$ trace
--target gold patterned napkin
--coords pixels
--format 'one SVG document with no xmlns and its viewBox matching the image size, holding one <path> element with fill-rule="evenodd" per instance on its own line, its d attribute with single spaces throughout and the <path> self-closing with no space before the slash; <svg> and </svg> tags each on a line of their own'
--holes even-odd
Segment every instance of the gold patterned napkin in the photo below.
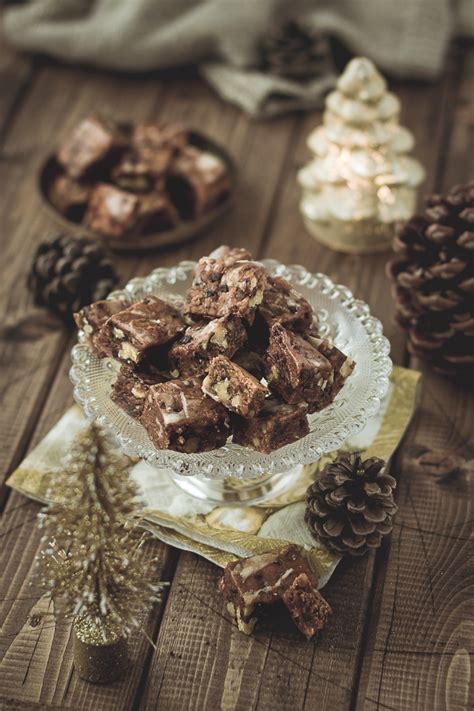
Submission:
<svg viewBox="0 0 474 711">
<path fill-rule="evenodd" d="M 340 559 L 315 542 L 303 520 L 305 491 L 324 465 L 336 456 L 336 451 L 326 455 L 315 464 L 294 467 L 294 484 L 290 490 L 261 505 L 243 506 L 216 506 L 191 496 L 178 487 L 167 469 L 156 469 L 143 461 L 130 464 L 130 474 L 138 485 L 144 505 L 133 517 L 139 524 L 165 543 L 196 553 L 221 566 L 236 558 L 267 552 L 290 542 L 303 546 L 322 586 L 326 583 Z M 25 495 L 42 502 L 56 501 L 59 497 L 59 490 L 55 486 L 56 476 L 61 467 L 62 460 L 79 431 L 89 425 L 79 407 L 72 406 L 33 451 L 23 461 L 7 482 L 12 487 Z M 416 390 L 420 373 L 395 366 L 392 373 L 388 392 L 379 411 L 367 424 L 364 429 L 345 444 L 344 449 L 361 449 L 365 457 L 378 456 L 387 460 L 399 444 L 415 408 Z"/>
</svg>

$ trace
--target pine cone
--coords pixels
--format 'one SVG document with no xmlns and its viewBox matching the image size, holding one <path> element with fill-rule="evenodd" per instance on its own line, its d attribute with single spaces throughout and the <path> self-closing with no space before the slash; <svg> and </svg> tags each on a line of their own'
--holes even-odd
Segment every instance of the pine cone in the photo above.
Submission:
<svg viewBox="0 0 474 711">
<path fill-rule="evenodd" d="M 328 72 L 332 67 L 329 42 L 317 29 L 306 27 L 295 21 L 291 21 L 275 29 L 262 39 L 260 48 L 262 65 L 265 70 L 273 74 L 296 80 L 303 80 L 312 78 Z"/>
<path fill-rule="evenodd" d="M 367 550 L 379 547 L 383 537 L 391 532 L 393 515 L 398 511 L 392 494 L 396 484 L 395 479 L 384 471 L 385 463 L 382 459 L 373 457 L 363 461 L 359 452 L 341 453 L 335 460 L 324 467 L 318 480 L 310 486 L 307 492 L 305 519 L 314 537 L 330 549 L 339 553 L 347 552 L 356 556 L 363 555 Z"/>
<path fill-rule="evenodd" d="M 106 297 L 117 282 L 117 276 L 111 261 L 101 246 L 97 243 L 84 237 L 62 234 L 52 240 L 40 244 L 36 251 L 27 281 L 28 287 L 34 296 L 36 305 L 45 306 L 62 318 L 66 323 L 72 324 L 72 313 L 92 302 Z"/>
<path fill-rule="evenodd" d="M 474 181 L 466 185 L 455 186 L 445 197 L 434 195 L 427 200 L 427 208 L 423 214 L 415 216 L 399 229 L 394 240 L 394 249 L 397 256 L 388 263 L 388 273 L 394 283 L 394 295 L 397 301 L 396 319 L 400 326 L 408 332 L 410 352 L 429 360 L 437 372 L 466 379 L 473 379 L 474 369 Z"/>
</svg>

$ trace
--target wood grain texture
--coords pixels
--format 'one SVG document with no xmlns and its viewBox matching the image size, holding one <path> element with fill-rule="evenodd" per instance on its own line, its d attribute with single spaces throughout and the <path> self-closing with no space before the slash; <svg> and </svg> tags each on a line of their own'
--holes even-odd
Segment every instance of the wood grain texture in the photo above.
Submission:
<svg viewBox="0 0 474 711">
<path fill-rule="evenodd" d="M 100 106 L 103 112 L 146 119 L 159 99 L 161 87 L 155 80 L 120 79 L 50 66 L 41 75 L 34 90 L 27 99 L 9 136 L 8 145 L 18 156 L 18 164 L 0 167 L 13 184 L 3 206 L 2 220 L 7 221 L 14 209 L 19 216 L 18 223 L 12 224 L 10 234 L 11 258 L 4 288 L 10 302 L 8 320 L 4 329 L 3 356 L 6 369 L 2 416 L 2 453 L 5 465 L 2 470 L 6 474 L 22 456 L 44 405 L 46 395 L 56 374 L 56 381 L 35 431 L 34 444 L 46 433 L 71 402 L 71 389 L 67 373 L 69 366 L 68 358 L 61 360 L 70 340 L 68 334 L 55 322 L 39 316 L 42 312 L 32 311 L 24 285 L 24 273 L 28 267 L 34 245 L 51 227 L 45 217 L 37 215 L 38 203 L 35 192 L 34 175 L 43 157 L 78 120 Z M 0 625 L 0 680 L 5 672 L 5 683 L 0 682 L 0 694 L 4 690 L 23 703 L 32 698 L 47 704 L 60 703 L 67 707 L 103 708 L 129 708 L 140 684 L 142 671 L 151 648 L 143 636 L 136 634 L 131 645 L 132 671 L 127 678 L 104 691 L 79 680 L 73 672 L 69 625 L 56 624 L 53 643 L 47 648 L 42 643 L 45 633 L 38 629 L 32 661 L 43 664 L 45 671 L 41 687 L 30 688 L 36 676 L 28 675 L 27 683 L 10 673 L 17 648 L 25 647 L 19 631 L 26 624 L 39 593 L 32 593 L 29 586 L 40 539 L 36 524 L 37 506 L 14 493 L 10 498 L 2 520 L 2 575 L 0 587 L 1 608 Z M 165 570 L 175 553 L 156 543 L 155 548 Z M 150 636 L 154 635 L 160 612 L 155 610 L 148 626 Z M 36 120 L 35 146 L 30 147 L 33 115 Z M 134 269 L 134 259 L 129 264 L 129 279 Z M 13 331 L 16 337 L 14 343 L 9 336 Z M 150 611 L 142 611 L 146 619 Z"/>
<path fill-rule="evenodd" d="M 132 641 L 133 668 L 125 679 L 109 687 L 95 687 L 80 681 L 72 670 L 70 628 L 60 622 L 48 626 L 41 593 L 31 584 L 40 537 L 36 525 L 38 505 L 12 493 L 0 521 L 0 708 L 153 709 L 322 709 L 465 709 L 472 703 L 472 627 L 465 621 L 472 617 L 472 570 L 468 574 L 468 478 L 442 485 L 409 473 L 409 446 L 442 443 L 473 457 L 471 436 L 473 404 L 470 396 L 426 372 L 421 408 L 397 464 L 401 511 L 391 542 L 363 561 L 342 561 L 324 592 L 336 611 L 315 645 L 304 643 L 283 614 L 272 626 L 249 639 L 238 632 L 215 588 L 220 571 L 202 559 L 155 544 L 160 563 L 159 577 L 173 580 L 166 605 L 144 613 L 146 629 L 159 644 L 155 653 L 139 634 Z M 156 267 L 199 256 L 222 242 L 250 247 L 258 255 L 306 265 L 310 270 L 326 272 L 369 302 L 391 339 L 396 362 L 406 360 L 404 338 L 391 324 L 393 306 L 384 274 L 386 255 L 371 257 L 340 256 L 315 243 L 305 232 L 297 209 L 299 192 L 294 175 L 308 157 L 304 138 L 321 117 L 317 113 L 260 123 L 251 122 L 235 108 L 223 102 L 193 76 L 176 72 L 166 77 L 125 77 L 47 64 L 29 85 L 21 83 L 4 143 L 8 161 L 0 160 L 0 178 L 5 188 L 0 197 L 0 228 L 5 236 L 7 267 L 0 293 L 8 315 L 0 350 L 5 372 L 4 407 L 0 415 L 0 443 L 5 474 L 41 439 L 72 401 L 68 374 L 71 337 L 52 320 L 33 310 L 22 281 L 35 244 L 51 226 L 38 209 L 33 176 L 44 154 L 83 116 L 95 109 L 120 117 L 180 119 L 220 140 L 235 157 L 241 175 L 233 211 L 199 240 L 165 252 L 115 258 L 124 282 Z M 416 154 L 428 168 L 427 191 L 469 177 L 466 151 L 472 144 L 472 51 L 463 46 L 453 57 L 443 82 L 431 85 L 395 85 L 403 104 L 402 122 L 414 131 L 417 141 Z"/>
<path fill-rule="evenodd" d="M 359 639 L 363 618 L 357 608 L 359 600 L 354 605 L 348 600 L 346 584 L 356 591 L 363 583 L 356 567 L 343 562 L 324 592 L 335 612 L 316 645 L 304 642 L 284 613 L 272 620 L 271 629 L 246 637 L 238 631 L 217 590 L 217 582 L 221 574 L 215 566 L 190 554 L 182 554 L 178 565 L 158 639 L 158 647 L 149 676 L 149 686 L 140 708 L 191 709 L 221 708 L 227 711 L 237 709 L 348 708 L 351 698 L 353 665 L 350 659 L 358 653 L 352 644 Z M 369 588 L 370 570 L 365 568 L 368 578 L 365 588 Z"/>
<path fill-rule="evenodd" d="M 455 54 L 458 70 L 456 79 L 457 89 L 447 139 L 447 149 L 443 152 L 438 179 L 438 187 L 446 189 L 455 184 L 466 182 L 474 178 L 474 101 L 473 97 L 474 89 L 474 48 L 470 45 L 461 45 L 456 47 Z"/>
<path fill-rule="evenodd" d="M 74 101 L 67 93 L 61 106 L 54 106 L 56 134 L 53 141 L 46 117 L 43 135 L 37 130 L 38 141 L 44 143 L 19 171 L 15 182 L 12 168 L 4 171 L 12 190 L 0 200 L 2 220 L 7 224 L 10 210 L 17 210 L 22 220 L 9 233 L 10 267 L 0 288 L 6 310 L 5 323 L 0 335 L 0 357 L 5 369 L 3 398 L 4 406 L 0 415 L 0 443 L 2 447 L 2 471 L 6 477 L 23 454 L 51 379 L 65 351 L 67 335 L 59 323 L 32 307 L 24 282 L 35 245 L 48 231 L 46 218 L 35 209 L 21 211 L 19 206 L 38 205 L 33 178 L 43 157 L 80 118 L 95 109 L 98 102 L 103 113 L 132 118 L 173 118 L 188 121 L 191 113 L 194 126 L 203 127 L 224 143 L 234 154 L 251 156 L 244 164 L 235 202 L 243 209 L 232 213 L 227 220 L 224 240 L 232 243 L 251 242 L 253 230 L 262 231 L 273 195 L 271 188 L 284 156 L 288 127 L 286 122 L 275 122 L 269 131 L 262 125 L 253 131 L 234 107 L 226 106 L 216 112 L 216 100 L 208 89 L 196 81 L 182 81 L 183 92 L 175 92 L 171 85 L 161 87 L 161 95 L 154 80 L 132 81 L 106 79 L 78 71 L 77 82 L 66 82 L 75 86 Z M 196 243 L 184 245 L 178 250 L 150 254 L 146 257 L 117 257 L 116 262 L 124 284 L 130 277 L 149 273 L 155 267 L 198 256 L 213 247 L 223 231 L 219 225 Z M 10 145 L 21 144 L 28 127 L 29 116 L 33 113 L 41 125 L 41 111 L 39 107 L 45 87 L 52 83 L 51 68 L 40 78 L 15 127 Z M 256 175 L 261 165 L 261 158 L 253 149 L 253 143 L 264 139 L 274 156 L 274 163 L 266 170 L 267 186 L 257 199 Z M 63 70 L 70 77 L 71 70 L 56 69 L 55 83 L 61 96 L 66 92 L 61 83 Z M 29 190 L 24 189 L 24 181 L 28 175 Z M 126 114 L 124 108 L 130 101 L 131 108 Z"/>
<path fill-rule="evenodd" d="M 0 180 L 2 187 L 0 198 L 0 228 L 3 238 L 3 264 L 9 267 L 4 270 L 0 287 L 1 312 L 3 324 L 0 334 L 0 360 L 3 369 L 2 404 L 0 419 L 1 473 L 5 478 L 22 456 L 44 402 L 47 391 L 67 342 L 67 334 L 61 324 L 33 308 L 24 282 L 36 245 L 55 230 L 42 212 L 36 190 L 36 175 L 42 160 L 80 119 L 101 105 L 104 111 L 123 115 L 128 105 L 137 117 L 150 111 L 157 97 L 157 91 L 152 82 L 145 84 L 130 80 L 109 79 L 83 71 L 49 66 L 41 71 L 8 133 L 4 146 L 10 157 L 9 162 L 0 162 Z M 4 489 L 0 494 L 0 505 L 6 494 Z"/>
<path fill-rule="evenodd" d="M 345 562 L 337 570 L 324 591 L 336 614 L 316 644 L 307 644 L 291 628 L 283 633 L 280 627 L 271 635 L 245 639 L 236 629 L 216 591 L 218 573 L 213 566 L 192 556 L 182 556 L 173 583 L 158 642 L 158 649 L 149 678 L 149 688 L 142 708 L 160 707 L 178 710 L 180 704 L 193 709 L 203 709 L 209 706 L 230 709 L 268 708 L 285 709 L 290 707 L 311 709 L 317 704 L 320 709 L 349 708 L 357 669 L 358 651 L 361 640 L 372 574 L 373 556 L 357 563 Z M 299 254 L 292 243 L 295 261 L 311 267 L 325 249 L 305 238 L 300 241 Z M 212 639 L 218 639 L 217 648 L 203 657 L 203 647 Z M 200 690 L 200 678 L 209 679 L 206 689 Z M 271 241 L 265 246 L 269 255 L 280 254 L 272 250 Z M 176 675 L 182 680 L 178 688 L 175 683 Z M 246 665 L 251 664 L 254 671 L 249 673 Z M 362 298 L 371 296 L 368 291 L 361 294 Z"/>
<path fill-rule="evenodd" d="M 124 679 L 107 687 L 94 686 L 79 679 L 73 669 L 72 656 L 72 643 L 70 625 L 62 620 L 55 623 L 49 611 L 44 617 L 44 625 L 36 624 L 30 629 L 41 594 L 35 585 L 34 560 L 40 548 L 41 533 L 37 526 L 37 514 L 40 509 L 39 505 L 14 492 L 9 498 L 6 509 L 0 520 L 0 567 L 2 574 L 0 581 L 0 696 L 8 695 L 20 702 L 32 701 L 57 705 L 66 708 L 103 708 L 126 709 L 130 707 L 139 687 L 142 673 L 152 649 L 149 643 L 141 633 L 134 633 L 130 645 L 131 669 Z M 71 399 L 67 370 L 69 365 L 64 361 L 45 406 L 32 442 L 33 447 L 54 424 Z M 158 561 L 150 567 L 150 575 L 168 581 L 174 567 L 175 551 L 156 541 L 148 553 Z M 142 610 L 143 628 L 151 638 L 155 636 L 161 613 L 159 605 L 153 610 Z M 38 675 L 38 668 L 43 669 L 41 681 Z"/>
<path fill-rule="evenodd" d="M 474 574 L 472 536 L 473 474 L 456 476 L 444 483 L 416 471 L 411 465 L 411 450 L 416 447 L 443 448 L 463 455 L 472 462 L 474 455 L 472 424 L 474 416 L 474 399 L 471 393 L 444 382 L 426 370 L 423 374 L 422 401 L 399 458 L 393 468 L 398 480 L 397 500 L 400 507 L 390 544 L 380 550 L 376 585 L 357 707 L 361 709 L 384 708 L 432 710 L 473 708 L 472 659 L 474 634 L 473 617 Z M 470 704 L 458 700 L 470 697 Z"/>
<path fill-rule="evenodd" d="M 15 114 L 15 110 L 20 103 L 35 73 L 33 65 L 29 59 L 20 56 L 8 47 L 2 32 L 0 30 L 0 143 Z M 8 151 L 0 150 L 0 161 L 7 161 L 9 156 Z"/>
<path fill-rule="evenodd" d="M 215 590 L 217 576 L 212 566 L 191 556 L 182 556 L 174 580 L 160 633 L 158 649 L 149 678 L 149 686 L 142 707 L 179 708 L 180 703 L 192 709 L 202 709 L 207 705 L 229 709 L 261 708 L 266 709 L 306 708 L 339 709 L 350 708 L 359 665 L 359 654 L 371 590 L 374 557 L 360 561 L 343 561 L 324 591 L 337 613 L 316 645 L 307 645 L 295 633 L 278 631 L 265 637 L 253 639 L 240 638 Z M 393 304 L 384 271 L 387 255 L 357 257 L 337 254 L 313 241 L 306 235 L 297 208 L 300 192 L 296 180 L 297 169 L 309 158 L 305 140 L 309 132 L 321 119 L 316 111 L 300 120 L 292 135 L 282 176 L 276 186 L 273 211 L 266 228 L 260 256 L 276 257 L 285 263 L 301 263 L 311 270 L 328 273 L 333 279 L 349 286 L 358 297 L 367 301 L 384 324 L 384 328 L 392 343 L 395 362 L 403 362 L 405 355 L 405 339 L 392 323 Z M 433 113 L 431 106 L 447 104 L 451 75 L 440 86 L 406 87 L 400 92 L 405 110 L 402 121 L 418 135 L 417 155 L 428 168 L 428 185 L 441 152 L 449 115 L 446 109 Z M 205 649 L 211 639 L 218 639 L 217 647 L 210 656 Z M 254 674 L 247 673 L 248 659 L 253 659 Z M 210 681 L 203 689 L 200 680 L 205 677 Z M 178 686 L 174 682 L 176 676 L 184 681 Z"/>
<path fill-rule="evenodd" d="M 12 663 L 18 650 L 25 648 L 22 635 L 16 635 L 28 621 L 32 605 L 36 604 L 36 596 L 26 595 L 39 543 L 39 533 L 36 528 L 35 518 L 38 507 L 14 493 L 8 501 L 3 518 L 4 535 L 9 547 L 4 547 L 6 572 L 0 585 L 2 633 L 0 637 L 0 677 L 8 672 L 8 690 L 20 701 L 37 701 L 69 707 L 106 708 L 127 708 L 140 689 L 140 678 L 152 649 L 142 639 L 135 643 L 133 672 L 124 683 L 116 684 L 104 693 L 80 681 L 72 671 L 71 643 L 69 626 L 56 626 L 53 644 L 35 648 L 34 660 L 40 652 L 40 662 L 47 671 L 40 689 L 34 685 L 37 675 L 29 675 L 31 687 L 20 683 L 21 671 L 16 667 L 16 675 L 11 675 Z M 286 122 L 275 122 L 273 130 L 267 133 L 263 126 L 255 133 L 247 120 L 243 121 L 237 110 L 226 105 L 216 113 L 216 99 L 201 83 L 183 78 L 180 93 L 164 83 L 157 92 L 155 82 L 145 81 L 145 85 L 135 89 L 137 93 L 148 97 L 146 104 L 135 101 L 133 118 L 170 118 L 188 121 L 192 112 L 192 124 L 211 132 L 237 156 L 251 153 L 252 142 L 262 139 L 265 134 L 269 147 L 276 157 L 273 169 L 267 170 L 268 186 L 258 200 L 249 201 L 245 193 L 256 196 L 255 182 L 259 167 L 259 157 L 254 153 L 254 158 L 247 161 L 242 173 L 237 200 L 246 204 L 246 220 L 237 212 L 232 213 L 227 223 L 226 241 L 240 243 L 242 226 L 250 236 L 253 226 L 265 223 L 273 193 L 271 186 L 279 173 L 285 153 L 288 128 Z M 71 387 L 68 377 L 70 340 L 61 329 L 62 342 L 52 346 L 56 359 L 56 376 L 51 372 L 37 379 L 48 389 L 53 385 L 38 422 L 31 445 L 40 440 L 71 402 Z M 123 257 L 116 260 L 124 282 L 136 275 L 149 273 L 154 267 L 174 263 L 180 259 L 196 258 L 215 244 L 219 237 L 216 233 L 208 235 L 198 243 L 188 244 L 173 252 L 152 254 L 146 257 Z M 68 128 L 82 116 L 92 110 L 94 101 L 108 99 L 109 104 L 102 110 L 119 115 L 123 89 L 117 82 L 115 94 L 107 81 L 108 90 L 105 94 L 100 76 L 93 79 L 77 90 L 87 95 L 80 100 L 76 97 L 77 110 L 62 112 Z M 35 328 L 30 339 L 40 349 L 44 348 L 42 329 Z M 165 562 L 175 556 L 160 545 L 158 550 Z M 12 447 L 17 459 L 25 452 L 23 442 Z M 151 637 L 158 618 L 155 614 L 150 624 Z M 13 383 L 12 400 L 20 395 Z M 144 91 L 149 85 L 155 87 L 154 91 Z M 51 359 L 51 353 L 46 353 L 45 360 Z M 194 106 L 200 107 L 197 112 L 191 111 Z M 130 99 L 131 94 L 128 90 L 125 95 Z"/>
<path fill-rule="evenodd" d="M 474 707 L 473 657 L 474 625 L 474 552 L 472 539 L 474 464 L 474 395 L 471 388 L 461 388 L 433 374 L 419 361 L 412 359 L 411 365 L 423 371 L 421 399 L 417 415 L 393 468 L 398 480 L 398 501 L 400 508 L 391 540 L 378 555 L 375 591 L 357 703 L 359 709 L 392 708 L 408 711 L 415 708 L 421 711 L 462 710 Z M 474 98 L 474 52 L 473 48 L 454 57 L 458 70 L 452 80 L 457 86 L 449 117 L 446 141 L 439 163 L 443 168 L 432 187 L 444 192 L 454 183 L 466 181 L 474 175 L 473 134 Z M 441 482 L 414 469 L 411 463 L 412 453 L 420 448 L 445 449 L 462 456 L 469 464 L 466 473 Z"/>
</svg>

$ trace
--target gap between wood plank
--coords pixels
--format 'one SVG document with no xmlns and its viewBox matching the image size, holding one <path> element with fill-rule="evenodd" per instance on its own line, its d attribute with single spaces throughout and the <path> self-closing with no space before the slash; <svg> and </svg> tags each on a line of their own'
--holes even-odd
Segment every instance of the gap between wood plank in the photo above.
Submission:
<svg viewBox="0 0 474 711">
<path fill-rule="evenodd" d="M 0 144 L 3 145 L 16 116 L 20 110 L 24 102 L 34 85 L 38 75 L 39 69 L 30 65 L 29 71 L 27 73 L 25 79 L 19 86 L 9 106 L 0 129 Z M 0 150 L 0 160 L 4 160 L 5 156 L 2 150 Z"/>
<path fill-rule="evenodd" d="M 273 218 L 270 211 L 267 217 L 264 235 L 268 236 L 271 232 L 271 221 Z M 282 174 L 284 169 L 282 165 L 282 167 L 278 183 L 276 188 L 274 197 L 272 201 L 272 207 L 276 201 L 275 194 L 281 189 L 282 181 Z M 290 147 L 288 147 L 284 163 L 286 164 L 290 156 Z M 35 424 L 31 433 L 30 442 L 36 430 L 36 424 Z M 263 251 L 264 247 L 262 242 L 258 251 Z M 38 416 L 37 421 L 41 416 L 41 412 Z M 373 592 L 373 585 L 371 590 Z"/>
<path fill-rule="evenodd" d="M 0 161 L 8 159 L 3 148 L 15 119 L 35 85 L 41 70 L 37 64 L 38 58 L 30 58 L 20 57 L 8 48 L 3 37 L 0 37 L 0 54 L 7 57 L 7 62 L 17 63 L 20 79 L 12 97 L 8 99 L 7 108 L 3 107 L 4 112 L 1 118 L 0 133 Z M 23 450 L 27 447 L 35 427 L 42 412 L 38 412 L 36 418 L 34 411 L 25 429 L 30 435 L 26 435 L 23 441 L 24 445 Z M 10 492 L 2 480 L 0 484 L 0 516 L 1 516 Z M 22 460 L 20 452 L 13 462 L 11 470 Z M 51 374 L 60 361 L 60 356 L 52 365 Z M 12 80 L 7 70 L 5 80 Z M 46 389 L 46 379 L 43 391 Z"/>
<path fill-rule="evenodd" d="M 267 223 L 266 234 L 270 235 L 272 231 L 272 225 Z M 290 152 L 291 148 L 289 148 L 286 155 L 286 163 L 290 162 L 289 161 Z M 368 610 L 369 606 L 366 600 L 364 603 L 364 610 Z M 282 184 L 281 181 L 279 187 L 278 185 L 278 190 L 281 191 Z M 272 652 L 278 654 L 278 651 L 272 648 Z M 366 619 L 366 615 L 365 613 L 362 619 Z M 368 571 L 368 577 L 370 577 L 370 571 Z M 286 176 L 290 179 L 291 179 L 291 176 Z M 285 169 L 288 168 L 286 164 Z M 274 204 L 277 202 L 274 200 Z M 325 680 L 328 682 L 329 684 L 329 680 Z M 275 216 L 272 216 L 272 220 L 273 218 Z M 165 658 L 163 656 L 162 660 Z M 169 686 L 169 680 L 168 683 Z M 352 674 L 351 677 L 352 679 Z"/>
<path fill-rule="evenodd" d="M 37 398 L 38 404 L 38 411 L 35 415 L 35 418 L 28 421 L 31 422 L 31 426 L 25 426 L 28 433 L 22 440 L 14 453 L 14 458 L 20 458 L 25 451 L 25 447 L 30 445 L 32 440 L 36 435 L 38 422 L 40 422 L 45 413 L 45 408 L 52 403 L 44 403 L 44 390 L 56 382 L 58 376 L 51 378 L 51 369 L 48 369 L 47 376 L 43 378 L 43 387 Z M 64 343 L 61 343 L 58 348 L 55 348 L 53 360 L 64 364 L 64 360 L 66 356 L 65 350 L 69 342 L 68 336 L 64 334 Z M 130 696 L 133 698 L 135 687 L 133 687 L 133 692 Z M 134 262 L 133 258 L 126 261 Z M 140 663 L 139 669 L 141 669 L 141 658 Z M 52 416 L 50 410 L 48 415 Z M 32 528 L 33 524 L 27 528 Z M 91 696 L 94 696 L 91 690 Z M 101 80 L 99 79 L 99 87 Z M 62 74 L 65 74 L 63 69 Z"/>
<path fill-rule="evenodd" d="M 63 334 L 58 329 L 58 334 L 61 338 L 46 376 L 44 378 L 41 390 L 37 398 L 38 406 L 32 410 L 24 428 L 24 433 L 14 454 L 10 460 L 7 475 L 15 469 L 24 457 L 35 434 L 37 425 L 41 420 L 47 401 L 45 395 L 47 388 L 52 386 L 56 379 L 52 374 L 60 372 L 59 367 L 70 348 L 70 331 L 63 329 Z M 36 83 L 43 74 L 51 73 L 51 79 L 56 71 L 64 71 L 64 67 L 57 66 L 53 63 L 46 63 L 36 71 L 35 79 Z M 0 483 L 0 517 L 4 510 L 11 492 L 9 488 L 5 486 L 5 480 Z M 158 98 L 148 110 L 148 116 L 153 115 Z M 103 81 L 103 75 L 97 75 L 97 82 Z M 35 86 L 31 83 L 29 88 L 31 89 Z M 14 125 L 12 120 L 10 126 Z"/>
<path fill-rule="evenodd" d="M 38 424 L 44 411 L 47 401 L 46 393 L 51 383 L 51 379 L 53 373 L 57 373 L 64 356 L 65 351 L 69 342 L 69 339 L 66 334 L 63 339 L 63 343 L 58 349 L 48 371 L 48 377 L 44 381 L 37 400 L 42 403 L 35 409 L 33 409 L 28 420 L 25 427 L 25 435 L 22 439 L 20 445 L 11 461 L 8 476 L 18 466 L 24 457 L 34 435 Z M 0 483 L 0 519 L 3 514 L 12 491 L 6 484 L 6 479 Z"/>
<path fill-rule="evenodd" d="M 158 637 L 159 629 L 166 607 L 171 588 L 181 551 L 169 546 L 169 559 L 163 569 L 161 577 L 169 580 L 169 586 L 167 586 L 166 591 L 163 595 L 163 600 L 157 608 L 157 613 L 153 622 L 153 628 L 150 637 L 155 645 Z M 145 690 L 154 650 L 150 644 L 145 656 L 139 681 L 137 685 L 134 697 L 132 702 L 131 711 L 139 711 L 140 700 L 143 696 Z"/>
<path fill-rule="evenodd" d="M 448 88 L 446 97 L 441 111 L 445 111 L 447 115 L 442 138 L 442 145 L 445 149 L 440 151 L 435 169 L 434 182 L 434 191 L 441 191 L 443 188 L 448 190 L 451 186 L 445 185 L 444 174 L 449 161 L 449 148 L 455 122 L 455 115 L 456 101 L 459 94 L 462 78 L 467 62 L 467 52 L 470 50 L 462 44 L 457 43 L 452 46 L 452 61 L 454 66 L 452 74 L 452 82 L 448 81 Z"/>
<path fill-rule="evenodd" d="M 28 91 L 32 85 L 39 70 L 35 63 L 35 60 L 18 54 L 8 46 L 0 28 L 0 69 L 4 86 L 0 99 L 0 145 L 3 143 L 16 115 L 25 99 Z M 0 151 L 0 160 L 3 157 Z"/>
<path fill-rule="evenodd" d="M 281 168 L 274 193 L 272 198 L 263 230 L 262 236 L 256 249 L 254 249 L 255 256 L 261 256 L 264 252 L 267 235 L 271 229 L 272 220 L 274 220 L 273 209 L 280 191 L 285 169 L 296 131 L 296 121 L 293 126 L 286 152 Z M 151 669 L 154 655 L 152 649 L 146 657 L 139 686 L 137 688 L 132 708 L 133 711 L 139 711 L 143 701 L 144 695 L 147 685 L 149 673 Z M 157 643 L 161 622 L 166 610 L 169 594 L 164 604 L 160 610 L 160 614 L 154 626 L 153 642 Z M 174 579 L 174 575 L 179 560 L 183 553 L 181 550 L 176 550 L 174 561 L 173 575 L 170 579 L 170 594 Z"/>
<path fill-rule="evenodd" d="M 466 60 L 466 54 L 456 45 L 452 51 L 442 88 L 439 112 L 444 118 L 443 119 L 438 155 L 435 163 L 432 188 L 435 192 L 448 187 L 444 183 L 443 175 L 446 166 L 449 161 L 449 148 L 453 130 L 457 98 L 459 94 L 464 67 Z M 358 661 L 358 674 L 351 701 L 351 711 L 357 708 L 363 709 L 366 698 L 361 698 L 361 691 L 360 686 L 362 669 L 368 663 L 365 654 L 370 636 L 375 635 L 379 625 L 381 606 L 385 603 L 382 594 L 378 602 L 379 606 L 372 616 L 368 616 L 364 629 L 362 653 Z M 371 604 L 376 601 L 375 594 L 376 590 L 382 587 L 388 568 L 387 560 L 388 554 L 382 548 L 377 553 L 370 595 Z M 385 704 L 381 703 L 380 696 L 383 683 L 383 673 L 385 656 L 390 653 L 386 648 L 391 631 L 391 625 L 383 652 L 378 696 L 377 700 L 369 699 L 378 707 L 385 708 Z M 400 446 L 390 469 L 402 472 L 402 452 Z M 406 349 L 405 358 L 407 367 L 417 367 L 418 361 L 412 357 Z M 395 610 L 392 609 L 392 624 Z M 400 537 L 396 545 L 400 548 Z M 402 520 L 400 534 L 404 527 Z M 426 543 L 422 542 L 423 548 Z"/>
<path fill-rule="evenodd" d="M 298 116 L 293 119 L 293 125 L 290 134 L 284 159 L 276 185 L 271 205 L 263 231 L 256 257 L 263 258 L 266 248 L 271 236 L 272 230 L 277 214 L 277 205 L 283 189 L 285 185 L 285 180 L 287 177 L 287 170 L 291 155 L 299 135 L 302 120 L 302 116 Z"/>
<path fill-rule="evenodd" d="M 29 443 L 35 438 L 37 430 L 37 424 L 44 417 L 46 404 L 43 402 L 28 437 L 28 444 L 22 443 L 16 454 L 16 458 L 20 457 L 22 452 L 24 452 Z M 61 347 L 57 352 L 56 350 L 58 360 L 64 364 L 64 359 L 68 357 L 66 350 L 68 342 L 67 340 L 65 347 Z M 50 377 L 45 378 L 45 387 L 52 385 L 57 381 L 59 374 L 51 381 Z M 164 257 L 164 261 L 176 260 L 175 256 L 168 252 Z M 142 673 L 146 677 L 148 669 L 148 665 L 146 665 Z M 159 618 L 156 623 L 156 626 L 159 627 Z M 188 245 L 182 249 L 189 250 Z M 248 136 L 252 135 L 250 131 L 248 131 Z"/>
</svg>

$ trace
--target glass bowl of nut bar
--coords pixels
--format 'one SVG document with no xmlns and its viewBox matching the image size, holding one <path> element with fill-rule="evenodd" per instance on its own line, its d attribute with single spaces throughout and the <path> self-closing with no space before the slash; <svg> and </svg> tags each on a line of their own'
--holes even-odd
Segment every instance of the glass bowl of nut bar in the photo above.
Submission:
<svg viewBox="0 0 474 711">
<path fill-rule="evenodd" d="M 378 409 L 387 390 L 392 365 L 380 322 L 370 314 L 369 307 L 343 286 L 334 284 L 328 277 L 296 265 L 286 266 L 274 260 L 255 261 L 246 249 L 221 246 L 197 262 L 185 261 L 172 268 L 157 268 L 148 277 L 132 279 L 123 290 L 112 292 L 106 300 L 89 305 L 74 316 L 79 329 L 79 343 L 72 349 L 74 395 L 87 417 L 113 432 L 125 454 L 142 458 L 156 468 L 165 468 L 183 490 L 199 498 L 228 504 L 263 501 L 291 488 L 295 467 L 317 461 L 324 453 L 338 449 L 351 436 L 361 430 Z"/>
</svg>

